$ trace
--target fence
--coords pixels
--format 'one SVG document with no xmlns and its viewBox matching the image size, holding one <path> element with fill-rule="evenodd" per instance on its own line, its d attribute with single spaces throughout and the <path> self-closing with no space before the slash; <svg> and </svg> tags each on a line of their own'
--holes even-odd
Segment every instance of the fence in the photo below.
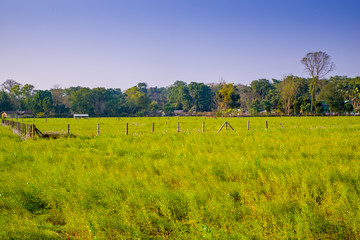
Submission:
<svg viewBox="0 0 360 240">
<path fill-rule="evenodd" d="M 247 120 L 247 129 L 245 120 L 240 122 L 234 120 L 231 124 L 227 121 L 223 122 L 223 118 L 216 118 L 182 117 L 180 120 L 180 117 L 158 117 L 154 118 L 140 117 L 133 118 L 129 117 L 127 118 L 91 118 L 83 120 L 68 118 L 61 119 L 57 118 L 31 119 L 22 119 L 19 121 L 3 119 L 3 125 L 7 125 L 16 130 L 19 135 L 34 137 L 36 135 L 43 138 L 54 138 L 65 137 L 86 136 L 84 135 L 93 136 L 107 134 L 123 134 L 127 135 L 147 133 L 164 132 L 162 133 L 173 132 L 203 132 L 220 132 L 223 127 L 226 132 L 229 127 L 232 131 L 245 129 L 250 130 L 249 120 Z M 266 120 L 264 125 L 259 126 L 259 124 L 254 125 L 253 129 L 263 128 L 268 129 L 268 121 Z M 38 126 L 45 132 L 39 131 Z M 34 126 L 35 122 L 37 127 Z"/>
<path fill-rule="evenodd" d="M 32 139 L 35 135 L 35 134 L 39 135 L 42 134 L 35 126 L 34 124 L 26 124 L 10 120 L 2 119 L 2 125 L 4 125 L 8 126 L 12 129 L 17 131 L 18 134 L 27 137 L 31 137 Z"/>
</svg>

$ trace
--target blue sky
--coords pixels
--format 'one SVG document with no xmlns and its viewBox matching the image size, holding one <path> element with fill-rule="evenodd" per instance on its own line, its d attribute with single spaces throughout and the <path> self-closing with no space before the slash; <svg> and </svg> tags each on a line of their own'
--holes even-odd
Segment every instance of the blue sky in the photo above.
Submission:
<svg viewBox="0 0 360 240">
<path fill-rule="evenodd" d="M 307 77 L 300 60 L 309 52 L 324 51 L 329 54 L 336 65 L 336 70 L 328 75 L 346 75 L 350 77 L 360 76 L 360 1 L 356 0 L 301 0 L 190 0 L 54 0 L 0 0 L 0 83 L 11 78 L 23 84 L 28 83 L 33 85 L 38 89 L 48 89 L 57 84 L 63 87 L 74 86 L 120 88 L 124 90 L 141 82 L 146 82 L 150 86 L 168 86 L 177 80 L 188 82 L 192 81 L 209 83 L 216 82 L 221 78 L 228 82 L 247 84 L 260 78 L 273 79 L 281 79 L 286 75 L 291 74 Z"/>
</svg>

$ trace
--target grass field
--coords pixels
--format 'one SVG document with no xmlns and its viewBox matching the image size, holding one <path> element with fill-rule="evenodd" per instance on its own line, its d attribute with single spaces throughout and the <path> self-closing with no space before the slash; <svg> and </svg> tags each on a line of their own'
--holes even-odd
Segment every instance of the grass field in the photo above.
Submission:
<svg viewBox="0 0 360 240">
<path fill-rule="evenodd" d="M 6 127 L 0 127 L 0 239 L 290 239 L 360 239 L 360 117 L 226 118 L 182 117 L 163 118 L 108 118 L 84 120 L 62 119 L 35 119 L 34 124 L 42 131 L 66 132 L 68 123 L 75 138 L 23 140 Z M 225 121 L 229 122 L 236 131 L 216 132 Z M 129 123 L 129 136 L 125 135 L 125 124 Z M 205 132 L 201 133 L 203 120 L 205 124 Z M 101 128 L 97 137 L 97 122 Z M 151 133 L 153 122 L 155 126 L 155 132 Z M 177 134 L 177 121 L 181 131 Z M 32 118 L 23 121 L 32 123 Z M 265 129 L 265 120 L 270 128 Z M 246 129 L 250 120 L 250 131 Z"/>
</svg>

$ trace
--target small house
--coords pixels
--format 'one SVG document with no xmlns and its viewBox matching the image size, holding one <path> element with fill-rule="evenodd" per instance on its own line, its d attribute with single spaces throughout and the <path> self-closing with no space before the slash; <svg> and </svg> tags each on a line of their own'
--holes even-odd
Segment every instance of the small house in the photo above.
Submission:
<svg viewBox="0 0 360 240">
<path fill-rule="evenodd" d="M 1 117 L 4 118 L 15 118 L 19 115 L 18 111 L 4 111 L 1 113 Z"/>
</svg>

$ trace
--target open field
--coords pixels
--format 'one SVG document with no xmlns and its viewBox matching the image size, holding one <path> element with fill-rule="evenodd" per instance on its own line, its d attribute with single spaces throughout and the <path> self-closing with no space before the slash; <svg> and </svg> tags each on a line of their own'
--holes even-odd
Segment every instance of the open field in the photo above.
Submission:
<svg viewBox="0 0 360 240">
<path fill-rule="evenodd" d="M 35 119 L 34 124 L 42 131 L 67 131 L 67 124 L 70 124 L 70 132 L 79 136 L 74 138 L 22 140 L 6 127 L 0 127 L 0 239 L 213 239 L 360 239 L 360 117 L 226 118 L 181 117 L 163 118 L 108 118 L 84 120 L 60 119 Z M 237 131 L 216 132 L 226 119 Z M 125 135 L 125 124 L 129 122 L 129 136 Z M 97 123 L 100 123 L 100 135 L 97 137 Z M 178 120 L 180 124 L 180 132 L 176 133 Z M 205 124 L 205 132 L 201 133 L 203 120 Z M 250 121 L 250 131 L 246 130 L 248 121 Z M 153 122 L 155 126 L 155 132 L 151 133 Z M 23 121 L 31 124 L 31 118 Z M 264 128 L 267 120 L 269 129 Z"/>
<path fill-rule="evenodd" d="M 283 126 L 284 130 L 291 131 L 312 130 L 318 128 L 349 128 L 358 127 L 360 121 L 358 117 L 347 117 L 267 117 L 255 118 L 257 117 L 233 118 L 191 117 L 141 117 L 113 118 L 95 118 L 83 119 L 63 118 L 51 118 L 21 119 L 19 122 L 31 124 L 34 123 L 42 132 L 53 132 L 66 133 L 70 124 L 70 132 L 79 136 L 88 136 L 93 137 L 97 135 L 97 124 L 99 124 L 100 130 L 100 135 L 105 136 L 117 136 L 126 134 L 125 133 L 127 123 L 129 135 L 133 135 L 151 133 L 154 122 L 154 133 L 177 133 L 177 123 L 179 122 L 180 132 L 188 133 L 193 133 L 202 132 L 202 121 L 205 125 L 205 132 L 212 133 L 217 132 L 224 122 L 228 121 L 235 130 L 240 134 L 247 130 L 247 123 L 249 120 L 250 126 L 250 130 L 256 132 L 265 130 L 265 122 L 268 121 L 268 126 L 270 131 L 280 130 Z"/>
</svg>

